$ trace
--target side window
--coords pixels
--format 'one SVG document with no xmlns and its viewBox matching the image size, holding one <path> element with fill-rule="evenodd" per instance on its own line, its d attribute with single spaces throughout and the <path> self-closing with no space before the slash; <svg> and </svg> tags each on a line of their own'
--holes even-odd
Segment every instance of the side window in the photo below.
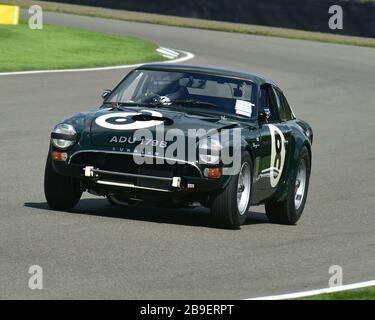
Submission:
<svg viewBox="0 0 375 320">
<path fill-rule="evenodd" d="M 293 119 L 293 114 L 289 105 L 284 95 L 279 89 L 275 89 L 276 93 L 279 98 L 280 102 L 279 106 L 279 110 L 280 120 L 283 121 L 287 121 Z"/>
<path fill-rule="evenodd" d="M 269 122 L 274 122 L 278 121 L 279 117 L 278 116 L 278 111 L 279 99 L 270 85 L 264 85 L 260 87 L 262 88 L 261 89 L 260 106 L 259 111 L 267 112 L 267 110 L 270 114 L 269 118 Z"/>
</svg>

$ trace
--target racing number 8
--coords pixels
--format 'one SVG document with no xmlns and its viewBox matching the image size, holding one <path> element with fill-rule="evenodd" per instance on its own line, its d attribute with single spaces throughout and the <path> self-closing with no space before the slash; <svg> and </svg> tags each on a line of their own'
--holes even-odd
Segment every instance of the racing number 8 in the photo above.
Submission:
<svg viewBox="0 0 375 320">
<path fill-rule="evenodd" d="M 281 177 L 285 160 L 285 152 L 286 154 L 285 145 L 285 138 L 281 130 L 277 127 L 275 125 L 269 124 L 269 127 L 271 135 L 271 150 L 270 173 L 270 183 L 272 188 L 277 186 Z"/>
</svg>

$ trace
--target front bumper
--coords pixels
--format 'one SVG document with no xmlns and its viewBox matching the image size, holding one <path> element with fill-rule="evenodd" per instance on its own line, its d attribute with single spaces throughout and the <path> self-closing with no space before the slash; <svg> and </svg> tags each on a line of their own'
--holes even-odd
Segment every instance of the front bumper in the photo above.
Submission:
<svg viewBox="0 0 375 320">
<path fill-rule="evenodd" d="M 74 177 L 80 180 L 91 189 L 92 187 L 109 190 L 119 190 L 117 189 L 130 190 L 137 192 L 178 193 L 183 194 L 191 194 L 195 193 L 206 194 L 223 188 L 227 179 L 225 176 L 218 179 L 210 179 L 200 175 L 193 176 L 181 174 L 177 174 L 171 169 L 170 173 L 164 170 L 160 171 L 154 169 L 148 170 L 144 166 L 140 166 L 136 171 L 132 170 L 128 170 L 125 164 L 121 170 L 108 169 L 106 166 L 93 165 L 93 163 L 83 164 L 79 164 L 68 161 L 53 161 L 53 166 L 56 172 L 62 175 Z"/>
<path fill-rule="evenodd" d="M 118 187 L 147 190 L 150 191 L 169 192 L 173 192 L 173 190 L 181 190 L 182 188 L 189 189 L 194 189 L 193 185 L 189 184 L 185 186 L 183 184 L 183 178 L 179 177 L 165 177 L 149 175 L 145 175 L 111 171 L 96 169 L 90 166 L 87 166 L 83 168 L 85 178 L 89 178 L 96 179 L 95 182 L 100 185 Z M 164 187 L 165 188 L 159 187 L 146 186 L 139 181 L 142 180 L 147 183 L 148 182 L 158 182 L 161 186 L 161 182 Z M 126 181 L 120 182 L 119 179 L 126 179 L 130 181 Z"/>
</svg>

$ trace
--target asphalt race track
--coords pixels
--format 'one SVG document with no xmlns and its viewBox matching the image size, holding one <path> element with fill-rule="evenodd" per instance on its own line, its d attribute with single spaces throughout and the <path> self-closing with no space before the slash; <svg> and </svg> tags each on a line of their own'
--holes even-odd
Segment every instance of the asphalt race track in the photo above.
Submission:
<svg viewBox="0 0 375 320">
<path fill-rule="evenodd" d="M 209 227 L 208 210 L 112 209 L 105 199 L 86 195 L 73 213 L 50 211 L 45 202 L 43 191 L 44 166 L 48 147 L 50 131 L 57 122 L 77 112 L 99 106 L 101 90 L 113 87 L 127 71 L 121 70 L 90 72 L 0 76 L 0 298 L 52 298 L 237 299 L 328 287 L 330 265 L 340 265 L 344 271 L 344 284 L 375 279 L 375 142 L 374 138 L 375 104 L 375 49 L 330 44 L 141 24 L 69 15 L 45 14 L 45 23 L 53 23 L 145 38 L 164 46 L 193 52 L 196 57 L 187 63 L 232 68 L 256 72 L 273 78 L 284 90 L 297 116 L 308 121 L 314 127 L 313 164 L 310 191 L 304 215 L 296 226 L 271 225 L 265 216 L 263 207 L 253 207 L 246 224 L 239 231 L 221 230 Z M 44 278 L 44 290 L 29 290 L 30 265 L 42 265 Z"/>
</svg>

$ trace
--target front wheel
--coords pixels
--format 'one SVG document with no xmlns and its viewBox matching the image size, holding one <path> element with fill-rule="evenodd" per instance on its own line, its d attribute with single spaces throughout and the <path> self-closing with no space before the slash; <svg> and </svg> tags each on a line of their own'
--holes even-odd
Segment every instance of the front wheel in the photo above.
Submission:
<svg viewBox="0 0 375 320">
<path fill-rule="evenodd" d="M 45 197 L 50 208 L 54 210 L 61 210 L 63 211 L 70 210 L 77 204 L 81 197 L 82 193 L 79 181 L 71 177 L 61 175 L 54 170 L 52 166 L 52 161 L 50 156 L 48 156 L 45 169 L 44 186 Z"/>
<path fill-rule="evenodd" d="M 265 203 L 265 207 L 266 213 L 271 223 L 291 225 L 295 224 L 300 218 L 304 209 L 308 191 L 311 166 L 311 161 L 309 153 L 306 147 L 303 147 L 294 175 L 291 180 L 291 185 L 288 192 L 287 199 L 281 202 L 273 200 L 270 200 Z"/>
<path fill-rule="evenodd" d="M 247 212 L 250 204 L 252 185 L 253 168 L 251 158 L 249 154 L 246 151 L 242 157 L 240 170 L 239 174 L 232 176 L 230 181 L 224 190 L 214 196 L 211 205 L 211 214 L 216 226 L 224 228 L 237 229 L 244 223 L 247 217 Z"/>
</svg>

